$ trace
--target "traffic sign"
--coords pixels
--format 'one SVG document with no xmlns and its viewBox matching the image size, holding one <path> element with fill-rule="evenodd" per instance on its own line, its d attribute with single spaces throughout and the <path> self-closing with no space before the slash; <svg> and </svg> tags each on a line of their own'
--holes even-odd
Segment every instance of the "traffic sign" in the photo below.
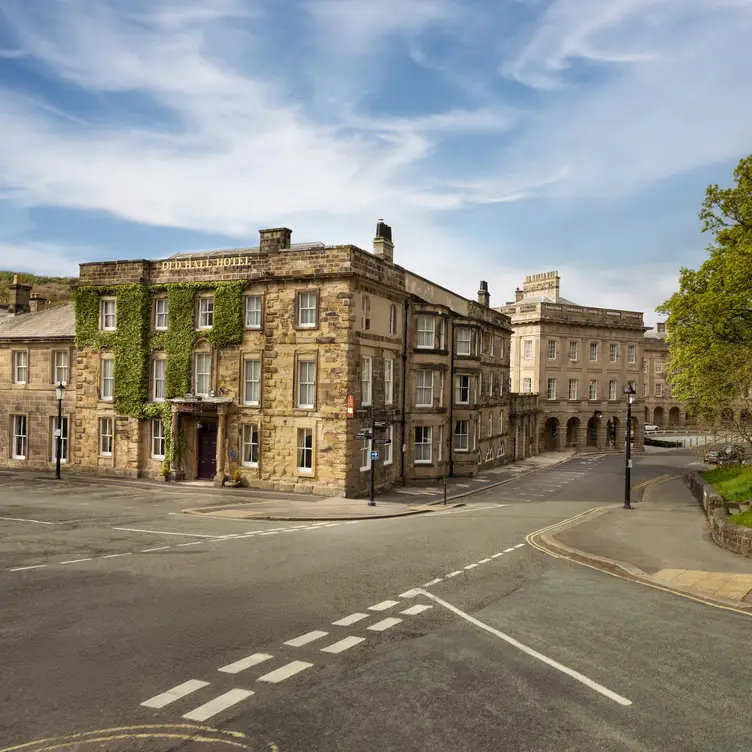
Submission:
<svg viewBox="0 0 752 752">
<path fill-rule="evenodd" d="M 371 451 L 370 454 L 370 459 L 373 460 L 379 460 L 379 451 Z"/>
<path fill-rule="evenodd" d="M 387 422 L 382 420 L 378 420 L 373 422 L 373 426 L 376 428 L 386 428 L 387 426 Z"/>
<path fill-rule="evenodd" d="M 371 410 L 363 408 L 359 408 L 361 409 L 357 409 L 354 411 L 356 415 L 370 415 L 371 411 Z"/>
<path fill-rule="evenodd" d="M 388 445 L 392 443 L 390 439 L 377 439 L 373 441 L 374 445 Z"/>
<path fill-rule="evenodd" d="M 371 439 L 372 437 L 370 431 L 368 432 L 362 432 L 356 433 L 355 438 L 359 440 Z"/>
<path fill-rule="evenodd" d="M 353 395 L 348 395 L 347 402 L 347 413 L 348 417 L 353 417 L 354 413 L 354 399 Z"/>
</svg>

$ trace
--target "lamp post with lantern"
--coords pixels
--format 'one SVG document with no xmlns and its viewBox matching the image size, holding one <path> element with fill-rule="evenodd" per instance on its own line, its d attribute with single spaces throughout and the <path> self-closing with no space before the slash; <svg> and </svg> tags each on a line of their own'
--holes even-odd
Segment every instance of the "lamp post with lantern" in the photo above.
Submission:
<svg viewBox="0 0 752 752">
<path fill-rule="evenodd" d="M 56 387 L 56 397 L 58 404 L 58 412 L 56 434 L 55 438 L 56 440 L 56 474 L 55 476 L 57 480 L 61 480 L 61 465 L 62 443 L 63 438 L 62 433 L 62 403 L 65 389 L 65 385 L 61 382 Z"/>
<path fill-rule="evenodd" d="M 631 469 L 632 465 L 631 454 L 631 413 L 632 403 L 636 392 L 630 381 L 624 391 L 627 396 L 626 434 L 625 471 L 625 501 L 623 507 L 625 509 L 632 509 L 630 496 L 631 494 Z"/>
</svg>

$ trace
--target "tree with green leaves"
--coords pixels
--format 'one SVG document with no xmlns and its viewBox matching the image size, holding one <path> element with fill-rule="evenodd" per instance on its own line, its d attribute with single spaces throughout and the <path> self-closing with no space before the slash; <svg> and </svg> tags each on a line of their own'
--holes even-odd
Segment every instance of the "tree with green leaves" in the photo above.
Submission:
<svg viewBox="0 0 752 752">
<path fill-rule="evenodd" d="M 697 270 L 681 268 L 679 290 L 656 310 L 666 315 L 670 359 L 667 375 L 674 397 L 685 404 L 690 412 L 702 420 L 716 425 L 722 418 L 752 446 L 752 301 L 752 155 L 740 161 L 734 172 L 735 184 L 732 188 L 708 187 L 699 217 L 703 223 L 703 232 L 713 233 L 713 240 L 708 248 L 709 257 Z M 745 416 L 750 416 L 749 426 Z"/>
</svg>

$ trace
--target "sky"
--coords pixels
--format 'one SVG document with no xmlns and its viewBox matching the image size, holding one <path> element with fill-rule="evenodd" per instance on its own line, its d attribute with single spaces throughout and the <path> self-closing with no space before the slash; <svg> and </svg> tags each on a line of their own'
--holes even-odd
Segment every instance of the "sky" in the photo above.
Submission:
<svg viewBox="0 0 752 752">
<path fill-rule="evenodd" d="M 709 240 L 696 216 L 708 183 L 731 184 L 734 165 L 752 150 L 752 44 L 752 0 L 0 0 L 0 269 L 75 276 L 80 262 L 109 259 L 162 258 L 178 252 L 257 245 L 259 228 L 288 226 L 295 242 L 318 241 L 371 248 L 377 218 L 393 226 L 396 263 L 474 299 L 480 279 L 488 280 L 493 306 L 508 302 L 526 274 L 559 270 L 562 295 L 584 305 L 643 311 L 650 326 L 659 318 L 653 309 L 675 291 L 680 267 L 701 265 Z"/>
</svg>

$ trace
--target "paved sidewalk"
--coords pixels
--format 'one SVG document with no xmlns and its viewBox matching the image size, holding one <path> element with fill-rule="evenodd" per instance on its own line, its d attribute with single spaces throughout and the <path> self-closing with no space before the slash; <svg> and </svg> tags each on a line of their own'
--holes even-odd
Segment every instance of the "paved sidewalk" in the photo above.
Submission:
<svg viewBox="0 0 752 752">
<path fill-rule="evenodd" d="M 629 511 L 616 506 L 601 514 L 590 516 L 582 522 L 548 536 L 581 554 L 588 554 L 616 564 L 625 564 L 624 570 L 638 568 L 635 573 L 647 575 L 654 582 L 726 600 L 752 602 L 752 560 L 723 549 L 712 541 L 704 511 L 679 477 L 646 486 L 642 502 Z"/>
</svg>

